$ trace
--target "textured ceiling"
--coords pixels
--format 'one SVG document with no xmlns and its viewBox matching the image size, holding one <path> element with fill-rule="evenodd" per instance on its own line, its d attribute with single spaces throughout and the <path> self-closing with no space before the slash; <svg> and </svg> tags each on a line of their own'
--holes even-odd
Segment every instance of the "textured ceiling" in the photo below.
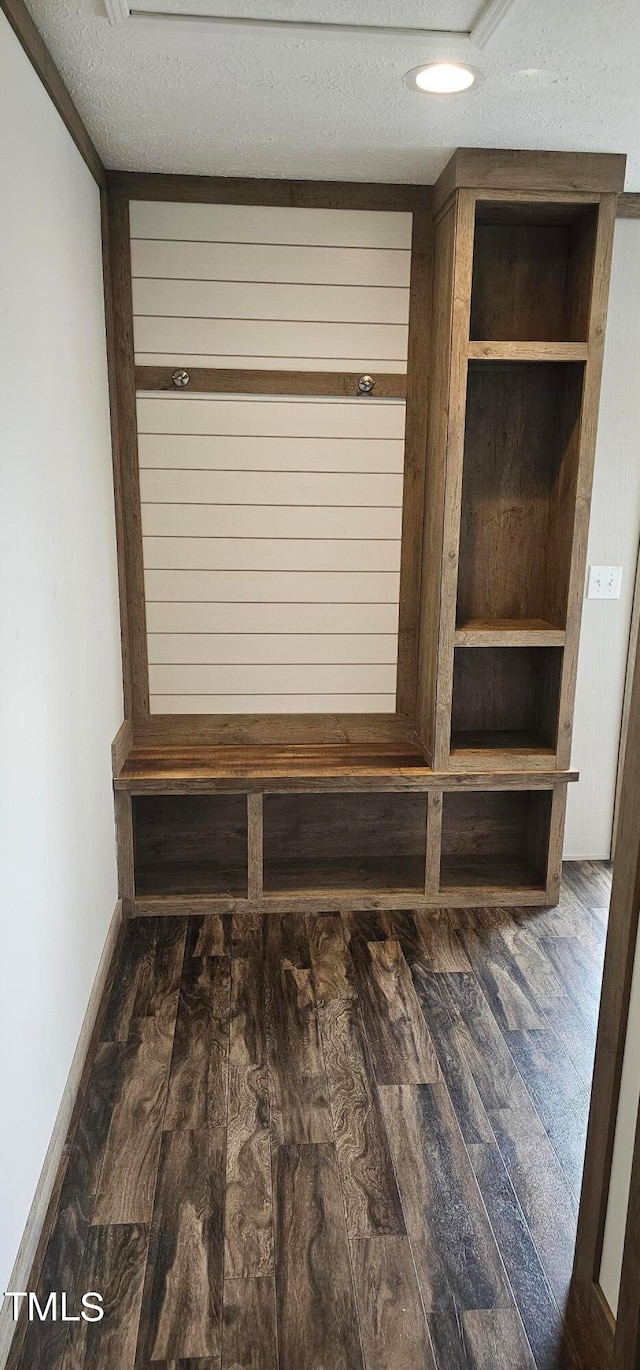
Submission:
<svg viewBox="0 0 640 1370">
<path fill-rule="evenodd" d="M 220 30 L 138 21 L 110 28 L 102 0 L 28 0 L 28 4 L 107 167 L 207 174 L 432 182 L 456 145 L 628 152 L 627 189 L 640 189 L 640 6 L 637 0 L 518 0 L 484 52 L 471 47 L 467 40 L 399 40 Z M 137 8 L 350 22 L 463 27 L 480 11 L 479 0 L 241 0 L 135 0 Z M 482 69 L 487 80 L 472 92 L 454 97 L 420 96 L 403 85 L 404 72 L 425 60 L 444 55 L 468 60 Z"/>
</svg>

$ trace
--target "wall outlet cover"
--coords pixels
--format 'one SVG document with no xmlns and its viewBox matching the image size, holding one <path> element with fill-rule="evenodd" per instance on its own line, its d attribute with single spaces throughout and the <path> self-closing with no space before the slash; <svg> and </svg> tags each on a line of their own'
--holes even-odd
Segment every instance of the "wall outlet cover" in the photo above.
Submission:
<svg viewBox="0 0 640 1370">
<path fill-rule="evenodd" d="M 622 574 L 623 567 L 619 566 L 590 566 L 589 571 L 587 595 L 588 599 L 620 599 Z"/>
</svg>

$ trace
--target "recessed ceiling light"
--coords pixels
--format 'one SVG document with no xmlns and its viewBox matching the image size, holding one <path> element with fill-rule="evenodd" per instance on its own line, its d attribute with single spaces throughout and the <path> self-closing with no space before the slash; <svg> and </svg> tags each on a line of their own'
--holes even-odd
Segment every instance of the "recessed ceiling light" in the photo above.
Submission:
<svg viewBox="0 0 640 1370">
<path fill-rule="evenodd" d="M 411 70 L 404 78 L 408 86 L 422 93 L 445 94 L 461 93 L 482 79 L 481 73 L 466 64 L 454 62 L 437 61 Z"/>
</svg>

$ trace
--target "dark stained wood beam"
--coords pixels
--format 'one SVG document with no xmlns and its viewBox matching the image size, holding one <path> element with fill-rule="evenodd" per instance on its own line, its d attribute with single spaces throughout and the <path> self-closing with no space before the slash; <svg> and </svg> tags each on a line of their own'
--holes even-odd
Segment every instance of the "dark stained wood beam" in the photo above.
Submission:
<svg viewBox="0 0 640 1370">
<path fill-rule="evenodd" d="M 88 167 L 101 189 L 106 188 L 106 172 L 101 159 L 41 35 L 22 0 L 0 0 L 0 9 L 4 13 Z"/>
</svg>

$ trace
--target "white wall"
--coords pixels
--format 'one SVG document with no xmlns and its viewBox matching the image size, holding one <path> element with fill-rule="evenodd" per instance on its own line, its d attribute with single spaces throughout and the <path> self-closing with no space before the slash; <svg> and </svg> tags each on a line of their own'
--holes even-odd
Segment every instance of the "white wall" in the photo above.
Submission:
<svg viewBox="0 0 640 1370">
<path fill-rule="evenodd" d="M 0 717 L 2 766 L 0 792 L 0 1041 L 2 1045 L 3 1126 L 0 1132 L 0 1291 L 7 1285 L 55 1121 L 117 895 L 109 745 L 122 719 L 122 704 L 111 467 L 102 289 L 98 189 L 5 19 L 0 17 L 0 366 Z"/>
<path fill-rule="evenodd" d="M 627 1216 L 634 1143 L 640 1097 L 640 933 L 635 956 L 618 1111 L 600 1275 L 600 1285 L 612 1311 L 617 1313 L 624 1240 Z"/>
<path fill-rule="evenodd" d="M 619 601 L 585 600 L 578 672 L 572 764 L 580 771 L 580 782 L 569 786 L 564 858 L 609 858 L 610 850 L 621 716 L 634 585 L 640 535 L 640 221 L 618 220 L 616 226 L 588 554 L 588 564 L 623 565 L 622 595 Z"/>
</svg>

